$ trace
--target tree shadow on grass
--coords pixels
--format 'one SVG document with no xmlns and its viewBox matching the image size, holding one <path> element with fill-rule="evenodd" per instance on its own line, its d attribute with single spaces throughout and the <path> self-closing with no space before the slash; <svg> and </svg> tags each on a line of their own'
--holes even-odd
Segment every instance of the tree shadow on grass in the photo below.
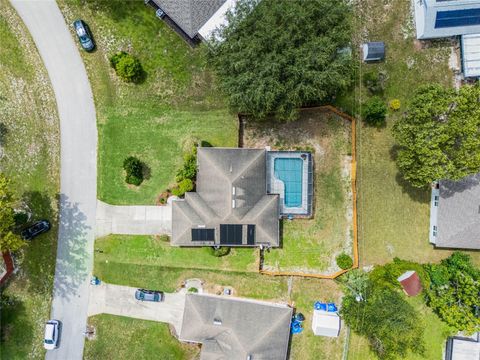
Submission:
<svg viewBox="0 0 480 360">
<path fill-rule="evenodd" d="M 0 123 L 0 146 L 3 146 L 5 144 L 6 138 L 6 137 L 8 133 L 9 132 L 7 127 L 4 123 Z"/>
<path fill-rule="evenodd" d="M 141 162 L 142 171 L 143 179 L 145 180 L 149 180 L 151 177 L 151 169 L 145 162 Z"/>
<path fill-rule="evenodd" d="M 51 197 L 47 194 L 36 191 L 31 191 L 23 194 L 22 201 L 32 210 L 32 222 L 42 219 L 46 219 L 50 221 L 52 227 L 50 231 L 33 239 L 25 249 L 24 254 L 23 261 L 21 265 L 22 270 L 30 280 L 29 285 L 34 292 L 47 295 L 51 294 L 55 264 L 57 237 L 57 212 L 52 207 Z"/>
<path fill-rule="evenodd" d="M 408 181 L 404 179 L 403 175 L 398 171 L 395 177 L 396 182 L 402 188 L 402 192 L 408 194 L 411 199 L 416 202 L 423 203 L 430 203 L 430 192 L 428 191 L 428 187 L 418 188 L 411 185 Z M 390 155 L 392 160 L 396 161 L 400 148 L 401 147 L 397 145 L 393 145 L 390 150 Z"/>
<path fill-rule="evenodd" d="M 13 296 L 2 293 L 0 301 L 0 323 L 2 324 L 1 329 L 0 343 L 2 344 L 3 355 L 7 358 L 8 356 L 8 348 L 15 351 L 15 344 L 18 340 L 18 332 L 20 332 L 23 339 L 33 338 L 33 331 L 34 327 L 29 320 L 23 301 Z M 4 346 L 4 344 L 10 344 L 10 346 Z"/>
</svg>

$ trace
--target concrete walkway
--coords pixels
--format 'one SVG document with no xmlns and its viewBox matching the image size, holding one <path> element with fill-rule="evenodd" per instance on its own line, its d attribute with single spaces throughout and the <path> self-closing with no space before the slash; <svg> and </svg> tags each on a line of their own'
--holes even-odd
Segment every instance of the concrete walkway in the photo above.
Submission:
<svg viewBox="0 0 480 360">
<path fill-rule="evenodd" d="M 148 235 L 171 234 L 172 218 L 172 207 L 170 203 L 164 206 L 118 206 L 110 205 L 98 200 L 97 202 L 96 221 L 96 237 L 102 237 L 111 234 L 142 235 Z"/>
<path fill-rule="evenodd" d="M 180 334 L 183 318 L 185 303 L 185 290 L 178 293 L 165 293 L 165 300 L 162 302 L 156 302 L 140 301 L 136 300 L 134 295 L 137 288 L 102 283 L 99 285 L 91 285 L 90 300 L 88 311 L 88 315 L 91 316 L 103 313 L 168 323 L 172 325 L 178 334 Z"/>
<path fill-rule="evenodd" d="M 84 338 L 83 333 L 86 327 L 89 290 L 89 279 L 92 266 L 96 203 L 96 154 L 97 142 L 96 117 L 92 93 L 83 62 L 58 6 L 54 0 L 33 1 L 29 0 L 11 0 L 12 4 L 27 27 L 36 45 L 47 70 L 55 95 L 60 120 L 61 148 L 61 158 L 58 244 L 51 318 L 62 321 L 62 330 L 61 343 L 58 349 L 47 352 L 46 359 L 72 360 L 83 359 Z"/>
</svg>

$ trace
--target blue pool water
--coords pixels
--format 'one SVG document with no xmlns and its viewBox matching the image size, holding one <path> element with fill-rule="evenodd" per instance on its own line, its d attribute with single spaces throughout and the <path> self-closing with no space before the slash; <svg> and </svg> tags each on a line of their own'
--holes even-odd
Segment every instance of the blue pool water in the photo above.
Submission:
<svg viewBox="0 0 480 360">
<path fill-rule="evenodd" d="M 303 160 L 298 158 L 276 158 L 274 161 L 274 173 L 275 177 L 283 182 L 285 191 L 284 201 L 286 207 L 298 207 L 302 205 L 302 191 L 303 169 Z"/>
</svg>

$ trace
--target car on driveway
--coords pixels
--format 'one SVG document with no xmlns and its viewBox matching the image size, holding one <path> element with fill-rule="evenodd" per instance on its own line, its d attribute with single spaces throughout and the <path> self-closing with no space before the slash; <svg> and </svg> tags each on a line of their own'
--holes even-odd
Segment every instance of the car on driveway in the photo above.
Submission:
<svg viewBox="0 0 480 360">
<path fill-rule="evenodd" d="M 76 34 L 83 49 L 89 52 L 94 50 L 95 46 L 93 39 L 93 37 L 87 24 L 82 20 L 76 20 L 73 24 Z"/>
<path fill-rule="evenodd" d="M 45 323 L 44 343 L 44 348 L 47 350 L 52 350 L 58 347 L 60 324 L 61 323 L 57 320 L 50 320 Z"/>
<path fill-rule="evenodd" d="M 135 298 L 136 300 L 145 301 L 160 302 L 164 301 L 164 293 L 160 291 L 142 289 L 138 289 L 135 293 Z"/>
<path fill-rule="evenodd" d="M 32 225 L 28 227 L 21 231 L 21 237 L 25 240 L 31 240 L 35 237 L 50 230 L 51 226 L 50 222 L 47 220 L 41 220 L 36 222 Z"/>
</svg>

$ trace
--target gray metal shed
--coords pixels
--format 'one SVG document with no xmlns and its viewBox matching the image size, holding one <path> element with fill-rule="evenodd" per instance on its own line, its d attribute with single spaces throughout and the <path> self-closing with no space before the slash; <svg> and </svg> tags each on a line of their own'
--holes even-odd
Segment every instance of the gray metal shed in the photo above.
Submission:
<svg viewBox="0 0 480 360">
<path fill-rule="evenodd" d="M 381 61 L 385 59 L 385 43 L 383 42 L 369 42 L 362 45 L 363 61 L 368 62 L 370 62 Z"/>
</svg>

